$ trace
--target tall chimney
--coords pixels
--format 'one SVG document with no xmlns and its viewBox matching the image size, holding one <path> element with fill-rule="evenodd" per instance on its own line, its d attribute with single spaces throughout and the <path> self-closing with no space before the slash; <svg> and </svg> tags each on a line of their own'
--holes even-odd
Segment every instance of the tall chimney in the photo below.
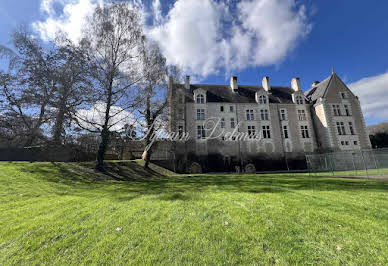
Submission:
<svg viewBox="0 0 388 266">
<path fill-rule="evenodd" d="M 266 92 L 269 92 L 271 88 L 270 85 L 269 81 L 269 77 L 265 76 L 264 78 L 263 76 L 262 82 L 262 86 Z"/>
<path fill-rule="evenodd" d="M 291 81 L 291 87 L 295 92 L 297 91 L 301 91 L 300 80 L 299 78 L 293 78 Z"/>
<path fill-rule="evenodd" d="M 186 75 L 185 82 L 185 89 L 188 91 L 190 88 L 190 76 L 188 75 Z"/>
<path fill-rule="evenodd" d="M 237 92 L 238 89 L 237 78 L 236 76 L 232 76 L 230 80 L 230 86 L 233 92 Z"/>
</svg>

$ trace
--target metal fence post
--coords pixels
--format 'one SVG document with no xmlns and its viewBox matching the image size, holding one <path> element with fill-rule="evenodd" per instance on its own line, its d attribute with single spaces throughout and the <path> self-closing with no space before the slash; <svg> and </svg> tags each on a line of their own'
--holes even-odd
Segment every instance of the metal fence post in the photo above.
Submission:
<svg viewBox="0 0 388 266">
<path fill-rule="evenodd" d="M 333 160 L 332 156 L 333 158 L 332 154 L 328 154 L 327 156 L 329 156 L 329 160 L 331 164 L 331 169 L 333 177 L 334 175 L 334 165 Z"/>
<path fill-rule="evenodd" d="M 375 166 L 376 171 L 378 168 L 377 159 L 376 161 L 375 151 L 372 150 L 371 152 L 374 160 Z"/>
<path fill-rule="evenodd" d="M 364 166 L 364 167 L 367 177 L 368 178 L 369 178 L 368 173 L 367 167 L 364 156 L 362 149 L 361 152 L 360 150 L 362 158 Z"/>
<path fill-rule="evenodd" d="M 357 175 L 357 171 L 355 166 L 354 157 L 354 153 L 351 153 L 352 157 L 352 162 L 355 173 L 355 175 Z"/>
<path fill-rule="evenodd" d="M 305 158 L 306 160 L 307 166 L 309 173 L 309 178 L 311 175 L 311 166 L 308 155 L 305 154 Z"/>
</svg>

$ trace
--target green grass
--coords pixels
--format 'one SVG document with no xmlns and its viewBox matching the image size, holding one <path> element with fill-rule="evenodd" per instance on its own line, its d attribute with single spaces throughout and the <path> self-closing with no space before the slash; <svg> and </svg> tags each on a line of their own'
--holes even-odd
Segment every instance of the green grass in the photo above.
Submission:
<svg viewBox="0 0 388 266">
<path fill-rule="evenodd" d="M 135 162 L 112 162 L 109 166 L 107 175 L 98 174 L 91 168 L 92 164 L 58 163 L 21 163 L 1 162 L 0 167 L 0 265 L 73 264 L 149 264 L 181 265 L 186 264 L 256 264 L 260 265 L 277 264 L 318 264 L 387 265 L 388 258 L 388 181 L 380 181 L 319 177 L 306 174 L 246 175 L 181 175 L 160 177 L 164 172 L 157 168 L 152 171 L 145 171 Z"/>
<path fill-rule="evenodd" d="M 375 179 L 388 179 L 388 168 L 379 168 L 377 169 L 366 169 L 368 170 L 362 169 L 353 170 L 341 171 L 330 171 L 330 170 L 323 172 L 311 172 L 310 175 L 316 175 L 321 176 L 324 174 L 331 176 L 329 175 L 340 177 L 361 177 Z"/>
</svg>

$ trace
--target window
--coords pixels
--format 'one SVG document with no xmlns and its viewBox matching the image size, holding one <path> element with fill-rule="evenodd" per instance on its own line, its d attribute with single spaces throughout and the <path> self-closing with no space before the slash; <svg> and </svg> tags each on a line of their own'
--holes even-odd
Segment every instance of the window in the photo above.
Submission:
<svg viewBox="0 0 388 266">
<path fill-rule="evenodd" d="M 295 100 L 296 98 L 296 104 L 304 104 L 304 102 L 302 96 L 298 96 L 300 95 L 296 96 Z"/>
<path fill-rule="evenodd" d="M 201 104 L 205 103 L 204 102 L 204 95 L 202 94 L 198 94 L 196 98 L 196 103 Z"/>
<path fill-rule="evenodd" d="M 349 145 L 349 141 L 345 141 L 345 145 L 349 146 L 347 145 Z"/>
<path fill-rule="evenodd" d="M 233 118 L 230 119 L 230 124 L 231 128 L 235 128 L 235 119 Z"/>
<path fill-rule="evenodd" d="M 305 110 L 298 110 L 298 120 L 303 121 L 307 120 Z"/>
<path fill-rule="evenodd" d="M 246 110 L 246 119 L 249 120 L 254 120 L 254 115 L 253 110 Z"/>
<path fill-rule="evenodd" d="M 222 117 L 221 122 L 220 124 L 221 128 L 225 128 L 225 119 L 223 118 Z"/>
<path fill-rule="evenodd" d="M 197 109 L 197 120 L 205 120 L 205 110 L 203 109 Z"/>
<path fill-rule="evenodd" d="M 308 126 L 301 126 L 301 132 L 302 138 L 309 138 L 309 135 Z"/>
<path fill-rule="evenodd" d="M 352 122 L 348 122 L 350 134 L 353 135 L 355 135 L 354 131 L 353 124 Z"/>
<path fill-rule="evenodd" d="M 267 102 L 267 97 L 263 95 L 262 95 L 260 96 L 259 97 L 259 104 L 266 104 Z"/>
<path fill-rule="evenodd" d="M 255 126 L 248 126 L 248 135 L 251 137 L 255 135 L 256 134 L 255 130 Z"/>
<path fill-rule="evenodd" d="M 286 114 L 286 110 L 284 109 L 280 109 L 280 120 L 282 121 L 287 120 Z"/>
<path fill-rule="evenodd" d="M 341 92 L 340 95 L 341 93 L 341 98 L 344 99 L 348 98 L 345 96 L 347 96 L 345 92 Z"/>
<path fill-rule="evenodd" d="M 345 127 L 344 126 L 344 122 L 336 122 L 337 127 L 338 135 L 346 135 Z"/>
<path fill-rule="evenodd" d="M 182 137 L 183 133 L 183 126 L 181 125 L 178 126 L 178 131 L 179 137 Z"/>
<path fill-rule="evenodd" d="M 198 125 L 197 128 L 197 139 L 204 139 L 205 137 L 205 130 L 203 125 Z"/>
<path fill-rule="evenodd" d="M 341 116 L 340 106 L 338 105 L 333 105 L 332 108 L 333 106 L 333 110 L 334 116 Z"/>
<path fill-rule="evenodd" d="M 230 113 L 231 112 L 235 111 L 234 110 L 234 107 L 233 106 L 229 106 Z"/>
<path fill-rule="evenodd" d="M 353 141 L 354 145 L 358 145 L 358 141 L 354 141 L 354 143 Z"/>
<path fill-rule="evenodd" d="M 346 116 L 351 116 L 349 106 L 348 105 L 344 105 L 345 112 Z"/>
<path fill-rule="evenodd" d="M 224 106 L 220 106 L 220 112 L 224 112 Z"/>
<path fill-rule="evenodd" d="M 285 126 L 283 126 L 283 135 L 285 139 L 288 139 L 289 137 L 288 132 L 288 128 L 285 124 Z"/>
<path fill-rule="evenodd" d="M 270 127 L 268 126 L 262 126 L 262 131 L 263 129 L 262 134 L 263 132 L 263 138 L 271 138 Z"/>
<path fill-rule="evenodd" d="M 266 109 L 262 109 L 261 111 L 260 109 L 261 116 L 261 120 L 269 120 L 268 110 Z"/>
</svg>

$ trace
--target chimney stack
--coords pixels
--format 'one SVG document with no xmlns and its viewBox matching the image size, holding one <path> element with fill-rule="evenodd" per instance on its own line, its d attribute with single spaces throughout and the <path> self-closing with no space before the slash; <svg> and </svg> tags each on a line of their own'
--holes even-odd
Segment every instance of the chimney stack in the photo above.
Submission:
<svg viewBox="0 0 388 266">
<path fill-rule="evenodd" d="M 237 78 L 236 76 L 232 76 L 230 80 L 230 86 L 233 92 L 237 92 L 238 89 Z"/>
<path fill-rule="evenodd" d="M 265 76 L 264 78 L 263 76 L 262 82 L 262 86 L 266 92 L 269 92 L 271 88 L 270 85 L 269 81 L 269 77 Z"/>
<path fill-rule="evenodd" d="M 316 81 L 312 83 L 312 88 L 317 86 L 320 82 L 318 81 Z"/>
<path fill-rule="evenodd" d="M 185 89 L 188 91 L 190 88 L 190 76 L 188 75 L 186 75 L 185 82 Z"/>
<path fill-rule="evenodd" d="M 300 80 L 299 78 L 293 78 L 291 81 L 291 87 L 295 92 L 300 91 L 301 91 Z"/>
</svg>

